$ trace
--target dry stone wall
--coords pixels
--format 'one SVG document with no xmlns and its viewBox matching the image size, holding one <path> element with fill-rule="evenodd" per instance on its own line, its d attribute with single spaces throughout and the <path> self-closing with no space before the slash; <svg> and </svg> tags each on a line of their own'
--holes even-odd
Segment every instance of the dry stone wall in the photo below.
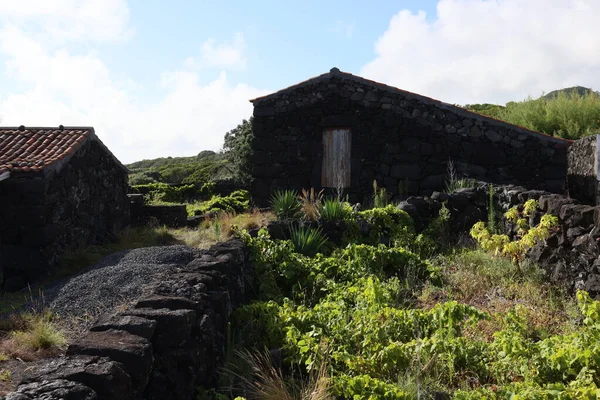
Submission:
<svg viewBox="0 0 600 400">
<path fill-rule="evenodd" d="M 64 357 L 42 362 L 35 367 L 27 370 L 16 391 L 6 396 L 7 400 L 59 399 L 80 400 L 132 400 L 136 399 L 185 400 L 194 399 L 196 386 L 215 387 L 218 369 L 222 364 L 228 318 L 234 309 L 250 300 L 253 274 L 244 244 L 237 239 L 214 246 L 169 276 L 151 290 L 150 294 L 138 300 L 131 309 L 101 316 L 90 330 L 70 345 Z"/>
<path fill-rule="evenodd" d="M 448 161 L 452 159 L 457 170 L 462 176 L 499 184 L 517 184 L 529 188 L 561 193 L 565 190 L 568 141 L 551 137 L 472 113 L 457 107 L 340 72 L 335 69 L 329 73 L 269 96 L 254 100 L 253 139 L 253 176 L 252 193 L 254 201 L 261 205 L 267 204 L 269 195 L 276 189 L 321 187 L 322 131 L 329 127 L 351 129 L 351 186 L 348 191 L 353 201 L 363 202 L 372 192 L 372 183 L 374 179 L 391 194 L 428 194 L 442 189 L 445 182 Z"/>
<path fill-rule="evenodd" d="M 571 197 L 576 198 L 587 204 L 596 205 L 600 205 L 600 190 L 598 180 L 598 135 L 594 135 L 577 140 L 569 147 L 568 154 L 568 175 L 567 179 L 568 185 L 568 192 Z"/>
</svg>

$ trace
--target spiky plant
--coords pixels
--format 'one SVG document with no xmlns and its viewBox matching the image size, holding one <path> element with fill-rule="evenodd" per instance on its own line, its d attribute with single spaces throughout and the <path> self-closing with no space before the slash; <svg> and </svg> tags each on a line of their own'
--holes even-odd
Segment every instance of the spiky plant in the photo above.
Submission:
<svg viewBox="0 0 600 400">
<path fill-rule="evenodd" d="M 273 212 L 279 220 L 295 219 L 300 217 L 302 205 L 298 200 L 296 192 L 289 190 L 277 190 L 272 194 L 270 201 L 271 208 Z"/>
<path fill-rule="evenodd" d="M 337 199 L 325 199 L 322 204 L 320 210 L 321 218 L 326 221 L 339 221 L 343 220 L 347 217 L 349 213 L 348 209 L 343 202 Z"/>
<path fill-rule="evenodd" d="M 296 252 L 311 257 L 317 254 L 322 247 L 327 243 L 327 238 L 322 232 L 322 228 L 314 228 L 302 226 L 290 226 L 289 231 L 290 240 L 292 243 Z"/>
</svg>

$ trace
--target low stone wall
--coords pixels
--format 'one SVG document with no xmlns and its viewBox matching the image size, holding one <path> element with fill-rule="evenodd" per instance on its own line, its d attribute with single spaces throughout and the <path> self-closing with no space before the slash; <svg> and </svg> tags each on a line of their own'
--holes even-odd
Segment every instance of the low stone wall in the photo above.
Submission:
<svg viewBox="0 0 600 400">
<path fill-rule="evenodd" d="M 135 202 L 132 202 L 130 206 L 131 220 L 133 225 L 151 224 L 166 225 L 170 227 L 182 227 L 186 226 L 188 217 L 186 207 L 185 205 L 146 205 Z"/>
<path fill-rule="evenodd" d="M 26 372 L 16 391 L 7 396 L 6 400 L 61 399 L 111 400 L 156 399 L 193 399 L 196 386 L 213 387 L 216 383 L 218 370 L 221 365 L 224 352 L 227 322 L 232 311 L 250 300 L 252 273 L 244 244 L 237 239 L 216 245 L 153 288 L 152 293 L 136 302 L 133 308 L 114 314 L 101 316 L 89 331 L 69 346 L 65 357 L 44 361 Z"/>
</svg>

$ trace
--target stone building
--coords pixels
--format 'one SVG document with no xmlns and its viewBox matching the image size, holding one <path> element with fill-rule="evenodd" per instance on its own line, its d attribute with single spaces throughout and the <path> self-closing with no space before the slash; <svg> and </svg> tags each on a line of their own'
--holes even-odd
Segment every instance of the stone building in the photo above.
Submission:
<svg viewBox="0 0 600 400">
<path fill-rule="evenodd" d="M 519 184 L 527 188 L 561 192 L 565 190 L 569 141 L 553 137 L 467 111 L 459 107 L 333 69 L 329 72 L 266 96 L 254 99 L 253 138 L 253 172 L 252 195 L 256 204 L 265 205 L 272 191 L 282 188 L 342 188 L 354 201 L 364 201 L 371 196 L 374 179 L 391 194 L 426 194 L 443 189 L 447 178 L 448 161 L 452 161 L 459 176 L 490 182 Z"/>
<path fill-rule="evenodd" d="M 129 202 L 127 196 L 127 169 L 121 164 L 98 138 L 91 127 L 30 128 L 22 126 L 18 128 L 0 128 L 0 280 L 6 289 L 15 288 L 42 275 L 48 268 L 55 265 L 59 256 L 68 250 L 113 239 L 116 233 L 129 224 Z"/>
</svg>

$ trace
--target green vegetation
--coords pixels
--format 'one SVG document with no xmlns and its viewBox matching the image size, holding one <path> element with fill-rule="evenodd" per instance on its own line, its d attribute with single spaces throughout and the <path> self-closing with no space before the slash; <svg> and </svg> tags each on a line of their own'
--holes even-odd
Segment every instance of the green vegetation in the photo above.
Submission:
<svg viewBox="0 0 600 400">
<path fill-rule="evenodd" d="M 191 184 L 197 188 L 208 182 L 218 179 L 224 179 L 231 178 L 232 174 L 228 166 L 229 162 L 224 153 L 216 153 L 212 151 L 202 151 L 197 156 L 187 157 L 170 157 L 139 161 L 128 165 L 127 166 L 131 172 L 129 177 L 131 185 L 139 185 L 155 183 L 163 183 L 173 185 Z"/>
<path fill-rule="evenodd" d="M 255 237 L 239 233 L 249 247 L 257 275 L 256 288 L 258 300 L 235 311 L 232 317 L 230 346 L 240 351 L 229 361 L 235 365 L 246 365 L 245 373 L 232 376 L 229 397 L 244 393 L 251 398 L 312 398 L 294 389 L 303 384 L 324 399 L 431 399 L 438 392 L 445 392 L 458 399 L 502 398 L 547 399 L 593 398 L 600 383 L 596 371 L 600 371 L 600 304 L 581 291 L 575 300 L 547 283 L 536 266 L 522 262 L 517 264 L 482 249 L 466 250 L 452 249 L 449 231 L 450 213 L 444 206 L 439 215 L 422 233 L 415 233 L 410 216 L 391 205 L 346 215 L 348 245 L 307 252 L 290 240 L 272 240 L 264 229 Z M 523 227 L 523 236 L 539 227 L 526 227 L 520 220 L 534 212 L 535 203 L 527 203 L 514 222 Z M 264 349 L 283 349 L 283 366 L 277 367 Z M 355 230 L 358 221 L 369 224 L 369 232 Z"/>
<path fill-rule="evenodd" d="M 350 217 L 352 211 L 352 207 L 347 203 L 341 201 L 336 198 L 332 199 L 325 199 L 322 203 L 320 207 L 320 214 L 321 218 L 325 221 L 341 221 L 345 220 Z"/>
<path fill-rule="evenodd" d="M 290 226 L 289 230 L 290 240 L 294 246 L 294 250 L 299 253 L 308 256 L 314 256 L 320 251 L 327 242 L 327 238 L 323 234 L 321 228 L 315 228 L 303 226 Z"/>
<path fill-rule="evenodd" d="M 381 208 L 387 206 L 389 203 L 389 197 L 385 188 L 379 188 L 376 180 L 374 180 L 373 183 L 373 207 L 377 208 Z"/>
<path fill-rule="evenodd" d="M 273 212 L 279 220 L 284 220 L 297 218 L 301 215 L 302 205 L 298 199 L 296 192 L 289 190 L 277 190 L 272 194 L 270 201 L 271 208 Z"/>
<path fill-rule="evenodd" d="M 590 89 L 577 87 L 556 91 L 536 99 L 528 98 L 519 102 L 510 102 L 503 106 L 484 104 L 465 105 L 466 109 L 533 130 L 551 135 L 569 139 L 576 139 L 596 133 L 600 128 L 600 96 Z"/>
<path fill-rule="evenodd" d="M 524 204 L 522 212 L 516 206 L 508 210 L 504 215 L 506 219 L 512 223 L 517 225 L 519 229 L 518 236 L 518 240 L 510 240 L 509 235 L 499 234 L 493 234 L 488 230 L 483 222 L 476 223 L 471 229 L 470 234 L 480 245 L 485 250 L 501 254 L 511 259 L 519 271 L 519 266 L 524 257 L 526 252 L 538 242 L 545 239 L 549 236 L 551 231 L 558 223 L 558 217 L 548 214 L 543 215 L 538 225 L 530 228 L 528 220 L 536 210 L 540 204 L 535 200 L 531 199 Z"/>
<path fill-rule="evenodd" d="M 236 181 L 241 185 L 245 187 L 251 180 L 251 171 L 252 167 L 251 160 L 252 153 L 251 142 L 253 137 L 252 128 L 252 118 L 245 120 L 235 128 L 225 134 L 223 147 L 227 161 L 230 163 L 230 169 Z"/>
</svg>

